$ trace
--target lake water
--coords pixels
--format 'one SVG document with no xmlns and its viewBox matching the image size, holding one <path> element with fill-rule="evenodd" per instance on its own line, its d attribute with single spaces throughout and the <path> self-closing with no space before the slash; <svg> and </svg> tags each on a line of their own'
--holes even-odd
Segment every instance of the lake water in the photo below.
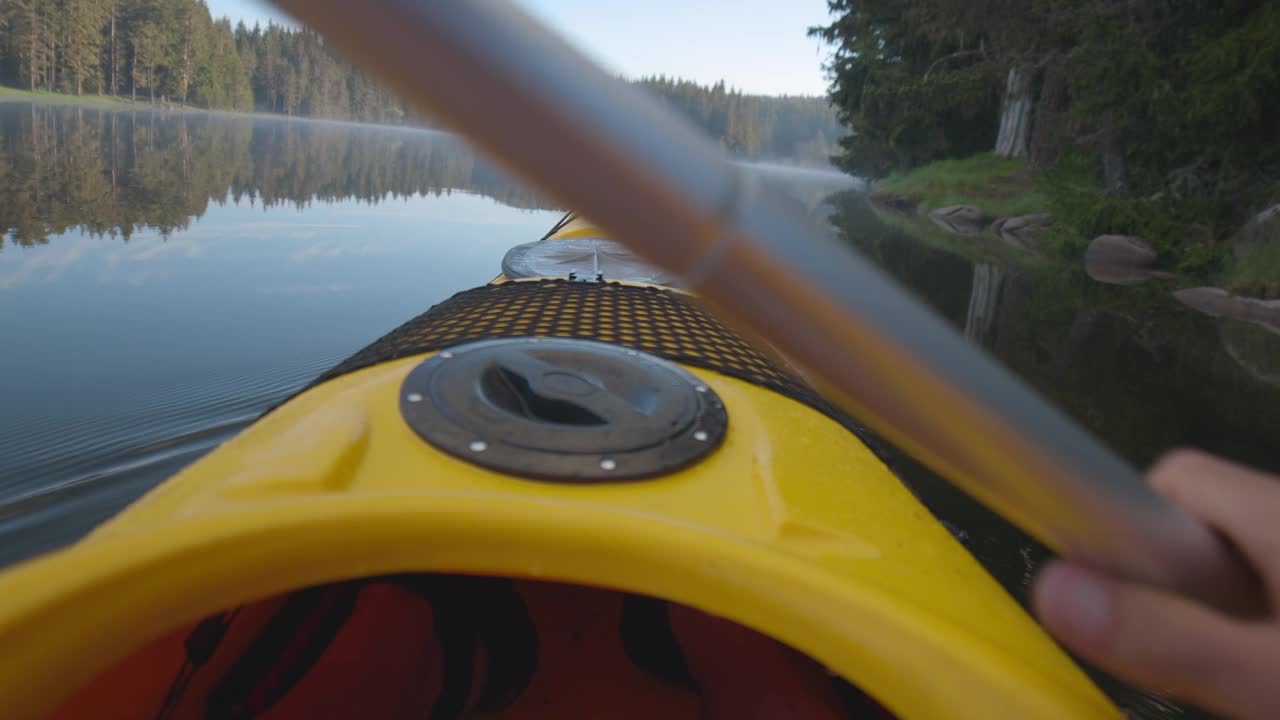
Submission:
<svg viewBox="0 0 1280 720">
<path fill-rule="evenodd" d="M 442 133 L 233 116 L 112 111 L 0 104 L 0 453 L 0 566 L 71 541 L 295 392 L 324 370 L 428 306 L 493 277 L 507 248 L 540 237 L 562 214 Z M 1169 292 L 1185 283 L 1167 279 L 1132 288 L 1100 285 L 1077 263 L 1036 256 L 992 240 L 948 237 L 918 222 L 877 215 L 847 179 L 771 166 L 749 169 L 784 190 L 921 296 L 949 320 L 1128 458 L 1143 466 L 1168 447 L 1194 444 L 1271 470 L 1280 470 L 1280 334 L 1257 325 L 1208 318 L 1176 302 Z M 898 469 L 1001 581 L 1019 596 L 1045 554 L 1025 537 L 903 458 Z M 1117 689 L 1118 697 L 1139 716 L 1165 717 L 1178 712 L 1155 697 Z"/>
<path fill-rule="evenodd" d="M 227 115 L 109 112 L 96 109 L 0 104 L 0 338 L 0 566 L 68 542 L 227 438 L 339 361 L 439 300 L 494 278 L 506 249 L 541 237 L 563 213 L 494 169 L 445 133 Z M 771 166 L 756 171 L 814 212 L 827 210 L 822 200 L 851 181 L 831 173 L 804 171 L 789 186 L 786 168 Z"/>
</svg>

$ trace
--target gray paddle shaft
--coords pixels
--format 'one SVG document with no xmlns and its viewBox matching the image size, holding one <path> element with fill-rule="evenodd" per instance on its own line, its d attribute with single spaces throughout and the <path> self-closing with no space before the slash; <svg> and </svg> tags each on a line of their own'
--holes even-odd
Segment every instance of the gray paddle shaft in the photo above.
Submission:
<svg viewBox="0 0 1280 720">
<path fill-rule="evenodd" d="M 1243 607 L 1256 591 L 1253 576 L 1235 552 L 1210 530 L 1153 494 L 1132 468 L 979 351 L 873 266 L 809 219 L 796 216 L 732 165 L 718 148 L 654 101 L 598 69 L 530 18 L 501 0 L 275 0 L 276 4 L 323 34 L 327 41 L 417 107 L 456 130 L 522 178 L 567 206 L 578 209 L 651 262 L 675 273 L 736 327 L 780 349 L 828 398 L 1066 557 L 1230 608 Z"/>
</svg>

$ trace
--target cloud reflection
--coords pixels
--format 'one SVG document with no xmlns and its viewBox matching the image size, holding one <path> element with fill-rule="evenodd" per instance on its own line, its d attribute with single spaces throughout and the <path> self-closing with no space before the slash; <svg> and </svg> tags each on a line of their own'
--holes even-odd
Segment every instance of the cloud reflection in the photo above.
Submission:
<svg viewBox="0 0 1280 720">
<path fill-rule="evenodd" d="M 354 289 L 354 285 L 347 283 L 329 283 L 325 284 L 303 285 L 291 285 L 276 287 L 259 288 L 258 292 L 262 295 L 310 295 L 348 292 Z"/>
</svg>

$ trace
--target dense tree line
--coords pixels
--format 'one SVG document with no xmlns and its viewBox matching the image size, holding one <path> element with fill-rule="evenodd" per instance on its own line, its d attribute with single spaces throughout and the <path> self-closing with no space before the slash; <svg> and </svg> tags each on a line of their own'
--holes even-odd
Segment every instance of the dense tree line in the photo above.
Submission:
<svg viewBox="0 0 1280 720">
<path fill-rule="evenodd" d="M 1109 196 L 1179 204 L 1186 216 L 1205 220 L 1220 231 L 1245 211 L 1276 195 L 1280 170 L 1280 0 L 829 0 L 834 22 L 811 31 L 833 45 L 831 98 L 852 134 L 841 140 L 840 166 L 870 178 L 992 148 L 1007 156 L 1027 156 L 1033 169 L 1083 162 Z"/>
<path fill-rule="evenodd" d="M 285 114 L 396 123 L 405 113 L 394 98 L 335 56 L 315 33 L 278 26 L 246 28 L 242 22 L 234 27 L 227 18 L 214 21 L 204 0 L 0 0 L 0 83 L 29 89 L 81 94 L 87 92 L 145 98 L 151 102 L 243 111 L 261 110 Z"/>
<path fill-rule="evenodd" d="M 0 115 L 0 249 L 7 240 L 23 246 L 44 242 L 47 237 L 79 228 L 91 234 L 129 236 L 143 226 L 167 232 L 182 229 L 206 212 L 209 205 L 231 201 L 251 202 L 266 207 L 355 199 L 373 203 L 393 198 L 444 194 L 455 191 L 479 193 L 516 208 L 546 207 L 537 196 L 486 163 L 448 134 L 412 129 L 387 129 L 338 123 L 213 116 L 193 113 L 114 112 L 76 106 L 12 106 Z"/>
<path fill-rule="evenodd" d="M 728 151 L 741 157 L 786 159 L 813 164 L 826 164 L 837 147 L 835 143 L 846 132 L 840 124 L 829 102 L 824 98 L 796 96 L 777 97 L 750 95 L 726 87 L 723 80 L 708 87 L 689 81 L 660 76 L 641 79 L 638 84 L 667 102 L 687 118 L 714 138 L 718 138 Z"/>
</svg>

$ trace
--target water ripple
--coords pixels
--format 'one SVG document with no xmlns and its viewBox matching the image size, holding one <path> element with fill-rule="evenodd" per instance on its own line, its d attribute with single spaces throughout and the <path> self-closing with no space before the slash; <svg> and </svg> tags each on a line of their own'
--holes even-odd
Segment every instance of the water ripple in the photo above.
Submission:
<svg viewBox="0 0 1280 720">
<path fill-rule="evenodd" d="M 351 348 L 329 348 L 298 352 L 296 362 L 250 374 L 211 370 L 193 370 L 180 384 L 113 394 L 110 416 L 69 417 L 67 412 L 50 414 L 0 428 L 0 566 L 73 541 L 147 491 L 248 426 L 265 411 L 291 396 L 351 352 Z"/>
</svg>

